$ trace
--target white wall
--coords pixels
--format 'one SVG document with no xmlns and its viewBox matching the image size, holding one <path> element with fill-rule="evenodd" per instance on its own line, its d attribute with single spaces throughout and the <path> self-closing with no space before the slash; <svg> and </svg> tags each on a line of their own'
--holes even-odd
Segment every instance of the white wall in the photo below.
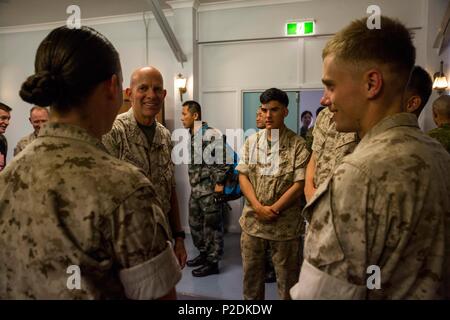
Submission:
<svg viewBox="0 0 450 320">
<path fill-rule="evenodd" d="M 321 50 L 331 35 L 354 19 L 366 15 L 366 8 L 372 4 L 380 5 L 383 14 L 398 18 L 415 32 L 415 44 L 417 48 L 417 64 L 424 66 L 431 74 L 437 71 L 439 59 L 431 47 L 437 28 L 445 11 L 448 0 L 312 0 L 286 4 L 245 7 L 223 10 L 218 8 L 224 4 L 203 6 L 199 10 L 197 27 L 195 13 L 192 8 L 174 9 L 168 18 L 188 58 L 183 67 L 176 61 L 155 20 L 151 20 L 149 42 L 149 64 L 154 65 L 162 71 L 168 93 L 166 100 L 166 118 L 170 130 L 181 127 L 179 120 L 181 108 L 178 93 L 174 91 L 173 82 L 175 76 L 179 71 L 188 77 L 188 92 L 184 98 L 198 98 L 204 108 L 204 118 L 213 126 L 223 130 L 227 128 L 240 128 L 242 124 L 242 92 L 248 90 L 259 90 L 274 86 L 286 89 L 321 88 Z M 38 45 L 49 31 L 49 30 L 8 33 L 0 33 L 0 99 L 14 108 L 11 124 L 6 133 L 10 147 L 8 160 L 17 141 L 32 130 L 27 120 L 30 107 L 19 98 L 17 94 L 21 84 L 33 71 L 34 56 Z M 125 87 L 133 69 L 145 65 L 145 30 L 143 20 L 115 22 L 100 24 L 91 19 L 93 26 L 109 38 L 120 53 Z M 284 36 L 284 22 L 295 19 L 312 18 L 316 20 L 317 33 L 322 36 L 303 38 L 276 39 Z M 176 170 L 179 197 L 182 210 L 182 224 L 187 227 L 187 202 L 190 189 L 185 166 L 179 166 Z M 233 203 L 234 210 L 230 217 L 229 231 L 239 231 L 237 220 L 240 214 L 239 203 Z M 432 126 L 429 107 L 421 122 L 426 129 Z M 444 60 L 448 75 L 450 71 L 450 48 L 440 57 Z M 254 41 L 235 41 L 251 39 Z M 201 42 L 197 47 L 195 40 Z"/>
</svg>

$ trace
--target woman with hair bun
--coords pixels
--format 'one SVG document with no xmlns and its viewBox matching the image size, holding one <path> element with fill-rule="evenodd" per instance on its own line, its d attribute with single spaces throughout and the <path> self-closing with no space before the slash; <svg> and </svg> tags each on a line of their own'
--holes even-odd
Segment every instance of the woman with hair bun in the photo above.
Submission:
<svg viewBox="0 0 450 320">
<path fill-rule="evenodd" d="M 101 136 L 109 131 L 122 102 L 122 77 L 119 56 L 112 44 L 101 34 L 90 28 L 72 29 L 61 27 L 52 31 L 41 43 L 36 53 L 35 72 L 23 84 L 19 94 L 23 100 L 32 104 L 51 106 L 50 121 L 41 129 L 38 137 L 0 173 L 0 264 L 0 299 L 139 299 L 176 298 L 174 287 L 181 277 L 181 271 L 168 241 L 168 224 L 156 198 L 154 190 L 150 182 L 139 169 L 109 155 L 100 142 Z"/>
</svg>

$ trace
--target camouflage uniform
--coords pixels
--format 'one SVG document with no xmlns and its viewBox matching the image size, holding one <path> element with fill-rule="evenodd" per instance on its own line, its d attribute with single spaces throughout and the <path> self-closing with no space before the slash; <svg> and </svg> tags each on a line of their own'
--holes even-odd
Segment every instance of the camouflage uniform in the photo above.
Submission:
<svg viewBox="0 0 450 320">
<path fill-rule="evenodd" d="M 243 263 L 243 281 L 244 299 L 264 299 L 264 250 L 269 247 L 272 251 L 272 259 L 276 274 L 279 296 L 283 299 L 289 299 L 289 290 L 297 281 L 301 260 L 300 252 L 301 248 L 301 238 L 304 228 L 303 218 L 301 216 L 301 207 L 299 199 L 283 211 L 275 221 L 260 221 L 250 204 L 246 199 L 240 220 L 240 224 L 243 231 L 241 237 L 241 247 Z M 262 130 L 246 139 L 237 170 L 242 174 L 247 176 L 253 187 L 256 197 L 261 204 L 269 206 L 273 204 L 296 182 L 303 181 L 305 177 L 305 169 L 309 156 L 305 141 L 289 129 L 280 130 L 279 143 L 279 164 L 278 171 L 271 175 L 262 175 L 262 169 L 266 166 L 259 161 L 252 160 L 253 154 L 257 152 L 271 157 L 271 149 L 267 147 L 267 130 Z"/>
<path fill-rule="evenodd" d="M 171 160 L 171 154 L 173 146 L 170 131 L 157 121 L 154 138 L 150 147 L 146 137 L 138 125 L 133 114 L 132 108 L 128 112 L 118 115 L 110 132 L 102 137 L 102 142 L 111 155 L 132 164 L 143 170 L 154 186 L 158 186 L 158 196 L 162 204 L 163 211 L 168 215 L 171 208 L 171 202 L 170 202 L 172 190 L 175 186 L 174 165 Z"/>
<path fill-rule="evenodd" d="M 15 156 L 20 152 L 29 144 L 34 140 L 37 138 L 37 134 L 34 132 L 32 132 L 32 133 L 22 138 L 17 144 L 14 150 L 14 156 Z"/>
<path fill-rule="evenodd" d="M 314 184 L 316 188 L 328 178 L 336 167 L 341 163 L 343 157 L 353 152 L 359 140 L 356 133 L 341 133 L 336 131 L 336 126 L 333 120 L 332 121 L 333 114 L 327 107 L 319 113 L 313 131 L 313 138 L 312 149 L 316 156 L 316 166 L 314 178 Z"/>
<path fill-rule="evenodd" d="M 310 222 L 305 240 L 304 261 L 298 284 L 291 290 L 292 298 L 322 299 L 433 299 L 443 295 L 442 290 L 450 290 L 448 279 L 450 272 L 448 261 L 450 254 L 450 180 L 448 174 L 450 170 L 450 157 L 437 142 L 423 134 L 418 128 L 416 115 L 402 113 L 385 118 L 367 133 L 352 154 L 346 157 L 330 178 L 320 186 L 303 213 Z M 381 290 L 368 290 L 366 285 L 372 272 L 366 270 L 373 264 L 381 269 Z"/>
<path fill-rule="evenodd" d="M 210 144 L 215 143 L 220 147 L 215 150 L 223 153 L 223 146 L 224 142 L 222 137 L 214 136 L 217 131 L 209 126 L 206 122 L 202 122 L 202 127 L 191 138 L 191 162 L 188 167 L 189 179 L 191 187 L 191 194 L 189 204 L 190 215 L 189 216 L 189 224 L 194 244 L 201 254 L 206 256 L 209 263 L 217 263 L 221 258 L 223 254 L 223 219 L 228 209 L 227 204 L 216 203 L 214 196 L 214 188 L 216 184 L 224 182 L 225 174 L 230 167 L 226 162 L 224 157 L 221 164 L 206 164 L 203 156 L 203 152 Z M 200 135 L 204 136 L 213 135 L 211 142 L 203 137 L 201 148 L 196 146 L 196 140 L 200 139 Z M 195 163 L 195 159 L 201 159 L 201 163 Z"/>
<path fill-rule="evenodd" d="M 0 299 L 99 299 L 122 298 L 141 299 L 156 298 L 168 293 L 181 278 L 180 268 L 168 241 L 168 228 L 166 219 L 160 207 L 151 183 L 139 169 L 109 155 L 98 140 L 79 127 L 49 123 L 41 131 L 38 138 L 16 157 L 0 175 L 0 279 Z M 81 289 L 69 290 L 67 284 L 69 275 L 66 271 L 70 265 L 78 265 L 81 271 Z"/>
<path fill-rule="evenodd" d="M 447 123 L 438 128 L 436 128 L 428 132 L 428 135 L 437 140 L 441 143 L 446 150 L 450 153 L 450 123 Z"/>
</svg>

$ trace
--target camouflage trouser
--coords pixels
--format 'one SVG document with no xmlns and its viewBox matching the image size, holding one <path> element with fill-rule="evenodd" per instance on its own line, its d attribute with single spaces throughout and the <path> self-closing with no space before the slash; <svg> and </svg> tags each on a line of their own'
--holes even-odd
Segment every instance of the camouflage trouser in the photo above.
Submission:
<svg viewBox="0 0 450 320">
<path fill-rule="evenodd" d="M 243 295 L 245 300 L 264 300 L 265 294 L 265 251 L 270 248 L 277 281 L 278 291 L 279 297 L 286 300 L 290 299 L 289 289 L 297 283 L 302 259 L 301 256 L 301 241 L 300 237 L 296 239 L 281 241 L 268 240 L 252 236 L 242 231 L 241 238 L 241 250 L 243 265 Z"/>
<path fill-rule="evenodd" d="M 222 259 L 224 245 L 223 240 L 223 217 L 227 209 L 227 204 L 215 204 L 213 195 L 209 195 L 197 198 L 190 197 L 189 206 L 190 211 L 189 222 L 194 245 L 200 252 L 206 256 L 208 261 L 214 263 L 218 262 Z"/>
</svg>

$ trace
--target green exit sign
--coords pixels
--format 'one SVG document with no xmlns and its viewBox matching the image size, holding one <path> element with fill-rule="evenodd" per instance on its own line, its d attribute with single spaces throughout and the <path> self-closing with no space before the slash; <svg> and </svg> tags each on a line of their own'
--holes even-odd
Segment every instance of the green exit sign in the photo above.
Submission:
<svg viewBox="0 0 450 320">
<path fill-rule="evenodd" d="M 312 20 L 305 20 L 307 21 L 293 22 L 287 22 L 285 26 L 285 32 L 286 36 L 303 36 L 314 35 L 315 33 L 315 22 Z"/>
</svg>

